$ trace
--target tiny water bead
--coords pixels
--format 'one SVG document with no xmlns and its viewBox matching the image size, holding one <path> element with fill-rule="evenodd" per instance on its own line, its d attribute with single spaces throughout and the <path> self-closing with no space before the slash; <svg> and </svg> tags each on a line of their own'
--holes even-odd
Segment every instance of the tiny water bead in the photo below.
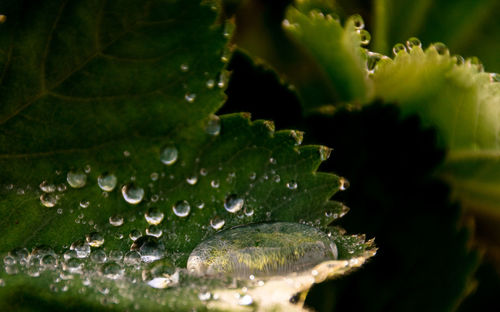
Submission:
<svg viewBox="0 0 500 312">
<path fill-rule="evenodd" d="M 113 226 L 118 227 L 122 225 L 123 225 L 124 221 L 123 217 L 119 215 L 114 215 L 109 217 L 109 223 Z"/>
<path fill-rule="evenodd" d="M 227 196 L 224 202 L 224 207 L 227 211 L 231 213 L 235 213 L 241 210 L 244 204 L 244 199 L 240 198 L 236 195 L 232 194 Z"/>
<path fill-rule="evenodd" d="M 117 177 L 113 174 L 108 173 L 104 173 L 98 177 L 98 185 L 102 191 L 109 192 L 113 191 L 117 184 Z"/>
<path fill-rule="evenodd" d="M 191 185 L 195 185 L 197 183 L 198 179 L 199 178 L 195 175 L 194 175 L 192 176 L 191 176 L 187 178 L 186 177 L 186 182 Z"/>
<path fill-rule="evenodd" d="M 188 72 L 189 70 L 189 65 L 184 63 L 180 65 L 180 68 L 182 72 Z"/>
<path fill-rule="evenodd" d="M 221 218 L 217 217 L 214 217 L 214 218 L 210 220 L 210 226 L 215 230 L 220 230 L 225 224 L 225 220 Z"/>
<path fill-rule="evenodd" d="M 350 184 L 348 180 L 342 177 L 341 177 L 339 181 L 340 184 L 339 189 L 343 191 L 347 189 L 348 187 L 349 189 Z"/>
<path fill-rule="evenodd" d="M 297 189 L 298 185 L 297 182 L 292 180 L 293 181 L 289 181 L 291 182 L 286 183 L 286 187 L 291 190 L 293 190 Z"/>
<path fill-rule="evenodd" d="M 186 217 L 189 215 L 190 211 L 190 203 L 185 200 L 181 200 L 183 201 L 178 201 L 172 208 L 173 211 L 176 216 L 181 217 Z"/>
<path fill-rule="evenodd" d="M 372 73 L 374 72 L 375 68 L 378 63 L 382 58 L 382 55 L 378 53 L 368 51 L 367 54 L 366 67 L 369 72 Z"/>
<path fill-rule="evenodd" d="M 133 241 L 137 240 L 138 238 L 142 237 L 142 233 L 139 230 L 135 229 L 133 230 L 129 233 L 129 238 Z"/>
<path fill-rule="evenodd" d="M 365 24 L 363 19 L 360 15 L 356 14 L 351 16 L 350 17 L 349 19 L 353 22 L 354 26 L 357 30 L 360 30 L 364 28 Z"/>
<path fill-rule="evenodd" d="M 163 164 L 167 165 L 171 165 L 175 163 L 177 161 L 178 157 L 178 151 L 176 147 L 172 145 L 166 147 L 161 151 L 160 155 L 160 159 Z"/>
<path fill-rule="evenodd" d="M 86 235 L 86 240 L 89 246 L 90 245 L 92 247 L 99 247 L 103 245 L 104 243 L 104 238 L 100 233 L 96 232 L 92 232 L 92 233 Z"/>
<path fill-rule="evenodd" d="M 215 85 L 215 83 L 214 79 L 209 79 L 208 81 L 207 79 L 206 86 L 208 89 L 212 89 Z"/>
<path fill-rule="evenodd" d="M 67 174 L 67 181 L 69 185 L 73 188 L 81 188 L 85 186 L 87 180 L 87 176 L 84 171 L 79 170 L 77 171 L 69 171 Z"/>
<path fill-rule="evenodd" d="M 219 116 L 215 115 L 211 115 L 206 122 L 205 127 L 205 132 L 210 135 L 215 136 L 216 136 L 220 133 L 221 129 L 221 121 Z"/>
<path fill-rule="evenodd" d="M 407 47 L 410 51 L 416 47 L 421 48 L 422 45 L 420 40 L 419 39 L 415 37 L 411 37 L 406 41 L 406 45 Z"/>
<path fill-rule="evenodd" d="M 358 30 L 358 32 L 360 40 L 360 44 L 363 45 L 368 45 L 370 43 L 371 37 L 370 33 L 366 30 L 362 29 L 360 30 Z"/>
<path fill-rule="evenodd" d="M 220 184 L 219 180 L 212 180 L 210 184 L 212 188 L 217 188 L 221 185 Z"/>
<path fill-rule="evenodd" d="M 187 267 L 189 272 L 199 275 L 215 275 L 223 273 L 246 279 L 249 275 L 260 276 L 271 276 L 307 270 L 322 262 L 337 259 L 338 253 L 335 242 L 325 233 L 311 226 L 295 223 L 278 222 L 274 223 L 253 224 L 234 228 L 217 233 L 201 243 L 194 249 L 188 259 Z"/>
<path fill-rule="evenodd" d="M 185 100 L 190 103 L 193 103 L 194 102 L 196 98 L 196 94 L 192 93 L 186 93 L 185 96 Z"/>
<path fill-rule="evenodd" d="M 81 208 L 85 208 L 84 209 L 89 207 L 90 203 L 90 201 L 86 200 L 81 200 L 79 205 L 80 205 Z"/>
<path fill-rule="evenodd" d="M 150 236 L 157 237 L 157 238 L 161 237 L 163 233 L 162 229 L 155 225 L 151 225 L 147 228 L 146 229 L 146 234 Z"/>
<path fill-rule="evenodd" d="M 137 251 L 140 255 L 142 261 L 147 263 L 155 261 L 163 258 L 165 250 L 164 245 L 156 238 L 152 236 L 143 236 L 136 240 L 132 245 L 130 249 L 132 251 Z"/>
<path fill-rule="evenodd" d="M 151 208 L 146 212 L 144 216 L 149 225 L 157 225 L 161 223 L 164 217 L 164 213 L 159 210 L 158 208 L 154 207 L 152 208 Z"/>
<path fill-rule="evenodd" d="M 394 55 L 396 56 L 400 53 L 402 52 L 406 52 L 406 48 L 404 44 L 400 43 L 396 43 L 393 47 L 393 49 L 392 50 Z"/>
<path fill-rule="evenodd" d="M 172 287 L 178 285 L 179 281 L 179 271 L 169 265 L 161 264 L 163 263 L 158 263 L 151 268 L 143 270 L 142 275 L 142 279 L 151 287 L 159 289 L 163 289 L 168 287 Z"/>
<path fill-rule="evenodd" d="M 45 193 L 40 196 L 40 201 L 42 205 L 49 208 L 54 207 L 57 203 L 57 197 L 54 195 L 49 193 Z"/>
<path fill-rule="evenodd" d="M 432 46 L 437 52 L 438 54 L 442 55 L 449 54 L 449 51 L 447 47 L 444 43 L 438 42 L 434 43 L 433 42 Z"/>
<path fill-rule="evenodd" d="M 121 190 L 124 200 L 130 204 L 138 204 L 143 200 L 144 196 L 144 189 L 136 186 L 135 184 L 131 183 L 130 184 L 124 185 Z"/>
<path fill-rule="evenodd" d="M 90 257 L 91 261 L 95 263 L 105 263 L 107 260 L 107 256 L 104 250 L 100 249 L 98 249 L 91 252 Z"/>
<path fill-rule="evenodd" d="M 46 193 L 48 193 L 55 192 L 56 188 L 57 187 L 53 184 L 48 183 L 45 179 L 39 186 L 42 191 Z"/>
</svg>

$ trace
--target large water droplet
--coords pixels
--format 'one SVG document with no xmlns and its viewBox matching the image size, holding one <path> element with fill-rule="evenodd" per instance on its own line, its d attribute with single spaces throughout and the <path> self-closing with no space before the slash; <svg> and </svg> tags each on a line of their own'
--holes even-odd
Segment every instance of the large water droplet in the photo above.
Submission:
<svg viewBox="0 0 500 312">
<path fill-rule="evenodd" d="M 165 249 L 163 244 L 156 238 L 151 236 L 143 236 L 138 239 L 133 243 L 131 247 L 131 251 L 137 251 L 141 256 L 141 260 L 144 262 L 152 262 L 163 258 Z"/>
<path fill-rule="evenodd" d="M 167 165 L 171 165 L 175 163 L 177 161 L 178 157 L 178 151 L 176 147 L 174 146 L 166 146 L 162 151 L 160 155 L 160 159 L 163 164 Z"/>
<path fill-rule="evenodd" d="M 85 186 L 87 180 L 87 176 L 83 171 L 79 170 L 77 171 L 69 171 L 67 174 L 67 181 L 70 186 L 74 188 L 81 188 Z"/>
<path fill-rule="evenodd" d="M 244 199 L 240 198 L 236 195 L 232 194 L 227 196 L 224 203 L 224 207 L 227 211 L 231 213 L 235 213 L 241 210 L 244 204 Z"/>
<path fill-rule="evenodd" d="M 189 257 L 187 267 L 190 272 L 201 275 L 215 275 L 221 273 L 228 273 L 234 276 L 246 278 L 251 275 L 258 276 L 268 276 L 307 270 L 324 261 L 336 260 L 338 252 L 335 242 L 329 238 L 327 234 L 315 228 L 302 224 L 279 222 L 277 223 L 267 223 L 238 227 L 217 233 L 201 243 L 194 249 Z"/>
<path fill-rule="evenodd" d="M 98 177 L 98 184 L 101 189 L 102 190 L 106 192 L 110 192 L 116 187 L 117 183 L 117 178 L 114 174 L 104 173 Z"/>
<path fill-rule="evenodd" d="M 127 203 L 131 204 L 139 204 L 142 200 L 144 197 L 144 189 L 136 186 L 136 185 L 132 183 L 130 184 L 124 185 L 121 190 L 122 192 L 123 197 Z"/>
<path fill-rule="evenodd" d="M 185 200 L 181 200 L 183 201 L 179 201 L 172 207 L 174 214 L 178 216 L 179 217 L 186 217 L 189 215 L 190 211 L 190 204 Z"/>
<path fill-rule="evenodd" d="M 147 222 L 151 225 L 157 225 L 161 223 L 164 217 L 164 213 L 157 208 L 156 207 L 152 207 L 154 208 L 151 208 L 146 212 L 144 216 Z"/>
<path fill-rule="evenodd" d="M 216 115 L 211 115 L 207 121 L 206 120 L 205 129 L 206 133 L 207 133 L 210 135 L 215 136 L 219 134 L 221 130 L 221 123 L 220 118 Z"/>
</svg>

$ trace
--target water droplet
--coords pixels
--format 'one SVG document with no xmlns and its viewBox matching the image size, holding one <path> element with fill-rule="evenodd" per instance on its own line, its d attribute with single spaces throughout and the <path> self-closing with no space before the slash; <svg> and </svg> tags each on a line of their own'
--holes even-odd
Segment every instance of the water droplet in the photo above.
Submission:
<svg viewBox="0 0 500 312">
<path fill-rule="evenodd" d="M 119 215 L 114 215 L 110 217 L 109 218 L 109 223 L 113 226 L 118 227 L 122 225 L 123 225 L 124 221 L 123 217 Z"/>
<path fill-rule="evenodd" d="M 14 265 L 16 263 L 16 259 L 13 257 L 9 255 L 8 255 L 4 257 L 3 261 L 5 265 Z"/>
<path fill-rule="evenodd" d="M 163 258 L 164 254 L 164 247 L 162 243 L 158 241 L 158 239 L 152 236 L 143 236 L 138 239 L 133 243 L 131 247 L 131 251 L 136 251 L 140 254 L 142 262 L 152 262 Z"/>
<path fill-rule="evenodd" d="M 482 63 L 479 59 L 478 57 L 473 56 L 468 58 L 467 58 L 466 62 L 470 64 L 472 66 L 476 67 L 476 68 L 478 72 L 482 72 L 484 71 L 484 67 Z"/>
<path fill-rule="evenodd" d="M 132 183 L 130 184 L 124 185 L 121 190 L 124 200 L 130 204 L 139 204 L 142 200 L 144 197 L 144 189 L 136 186 Z"/>
<path fill-rule="evenodd" d="M 180 68 L 182 72 L 188 72 L 189 70 L 189 65 L 184 63 L 180 65 Z"/>
<path fill-rule="evenodd" d="M 465 63 L 465 59 L 460 55 L 456 55 L 452 56 L 456 59 L 456 64 L 459 65 L 463 65 Z"/>
<path fill-rule="evenodd" d="M 249 176 L 250 180 L 255 180 L 256 178 L 256 172 L 251 172 Z"/>
<path fill-rule="evenodd" d="M 275 123 L 272 121 L 268 120 L 264 120 L 263 123 L 266 128 L 272 133 L 275 131 Z"/>
<path fill-rule="evenodd" d="M 124 259 L 124 263 L 128 265 L 136 265 L 140 264 L 141 260 L 141 255 L 136 251 L 128 251 L 125 255 Z"/>
<path fill-rule="evenodd" d="M 363 45 L 368 45 L 370 43 L 371 37 L 370 33 L 366 30 L 362 29 L 360 30 L 358 30 L 358 32 L 360 40 L 360 44 Z"/>
<path fill-rule="evenodd" d="M 148 270 L 143 270 L 142 274 L 142 278 L 148 286 L 159 289 L 164 289 L 164 288 L 176 286 L 179 282 L 179 271 L 175 270 L 169 265 L 165 265 L 161 263 L 157 264 Z"/>
<path fill-rule="evenodd" d="M 91 261 L 92 261 L 95 263 L 105 263 L 107 260 L 107 256 L 103 249 L 99 249 L 91 252 L 90 257 Z"/>
<path fill-rule="evenodd" d="M 43 206 L 50 208 L 55 206 L 57 202 L 57 197 L 54 195 L 49 193 L 45 193 L 40 196 L 40 200 Z"/>
<path fill-rule="evenodd" d="M 199 200 L 195 200 L 194 203 L 195 207 L 197 207 L 199 209 L 203 209 L 205 205 L 205 203 L 203 201 Z"/>
<path fill-rule="evenodd" d="M 200 171 L 200 173 L 202 176 L 206 176 L 208 173 L 207 169 L 203 168 L 201 168 Z"/>
<path fill-rule="evenodd" d="M 419 39 L 415 37 L 412 37 L 408 39 L 406 43 L 407 48 L 411 51 L 412 49 L 416 47 L 421 48 L 422 45 L 420 40 Z"/>
<path fill-rule="evenodd" d="M 84 209 L 89 207 L 90 203 L 90 201 L 86 200 L 81 200 L 79 205 L 80 205 L 81 208 L 85 208 Z"/>
<path fill-rule="evenodd" d="M 142 237 L 142 233 L 138 230 L 137 229 L 133 229 L 129 234 L 129 238 L 133 241 L 137 240 L 138 238 Z"/>
<path fill-rule="evenodd" d="M 187 267 L 188 271 L 200 275 L 216 275 L 220 273 L 229 273 L 233 276 L 241 277 L 247 279 L 249 275 L 260 276 L 269 276 L 293 272 L 308 270 L 322 262 L 337 259 L 336 244 L 329 238 L 327 234 L 315 228 L 303 224 L 278 222 L 276 223 L 268 223 L 256 224 L 233 228 L 216 234 L 199 244 L 192 252 L 188 259 Z"/>
<path fill-rule="evenodd" d="M 111 250 L 109 253 L 109 259 L 112 261 L 121 261 L 121 260 L 123 257 L 123 252 L 120 250 Z"/>
<path fill-rule="evenodd" d="M 405 53 L 406 51 L 406 47 L 402 43 L 398 43 L 394 45 L 392 50 L 394 55 L 396 56 L 400 53 L 404 51 Z"/>
<path fill-rule="evenodd" d="M 162 233 L 163 235 L 162 229 L 155 225 L 151 225 L 147 228 L 146 229 L 146 234 L 150 236 L 157 237 L 161 237 Z"/>
<path fill-rule="evenodd" d="M 214 217 L 214 218 L 210 220 L 210 226 L 215 230 L 220 230 L 225 224 L 225 220 L 221 218 L 217 217 Z"/>
<path fill-rule="evenodd" d="M 25 263 L 29 258 L 29 254 L 30 256 L 28 249 L 24 248 L 16 248 L 9 252 L 8 254 L 13 257 L 20 263 Z"/>
<path fill-rule="evenodd" d="M 275 175 L 273 176 L 273 180 L 275 183 L 279 183 L 281 180 L 280 176 L 279 175 Z"/>
<path fill-rule="evenodd" d="M 159 174 L 156 172 L 152 172 L 154 173 L 151 173 L 150 177 L 152 181 L 157 181 L 159 177 Z"/>
<path fill-rule="evenodd" d="M 363 19 L 360 15 L 356 14 L 351 16 L 350 17 L 349 19 L 353 21 L 354 27 L 358 30 L 360 30 L 364 28 L 365 24 Z"/>
<path fill-rule="evenodd" d="M 77 170 L 79 171 L 69 171 L 67 174 L 67 181 L 69 185 L 73 188 L 81 188 L 85 186 L 87 180 L 87 176 L 83 171 Z"/>
<path fill-rule="evenodd" d="M 244 210 L 244 214 L 249 217 L 253 215 L 254 214 L 254 210 L 253 209 L 249 207 L 245 207 Z"/>
<path fill-rule="evenodd" d="M 286 184 L 287 188 L 293 190 L 297 189 L 298 184 L 296 183 L 298 182 L 291 180 L 293 181 L 291 181 Z"/>
<path fill-rule="evenodd" d="M 175 163 L 177 161 L 178 157 L 178 151 L 176 147 L 174 146 L 166 146 L 162 151 L 160 155 L 160 159 L 164 165 L 171 165 Z"/>
<path fill-rule="evenodd" d="M 183 201 L 179 201 L 172 207 L 174 214 L 178 216 L 179 217 L 186 217 L 189 215 L 190 211 L 190 207 L 189 203 L 185 200 L 181 200 Z"/>
<path fill-rule="evenodd" d="M 104 277 L 115 280 L 123 276 L 124 271 L 121 266 L 117 263 L 113 262 L 109 262 L 102 265 L 100 272 Z"/>
<path fill-rule="evenodd" d="M 185 96 L 185 100 L 190 103 L 193 103 L 194 102 L 196 98 L 196 94 L 192 93 L 186 93 Z"/>
<path fill-rule="evenodd" d="M 42 191 L 46 193 L 50 193 L 55 191 L 56 189 L 55 185 L 53 184 L 48 183 L 45 179 L 39 186 Z"/>
<path fill-rule="evenodd" d="M 101 189 L 102 190 L 106 192 L 111 192 L 116 186 L 117 182 L 117 178 L 114 174 L 104 173 L 98 177 L 98 184 Z"/>
<path fill-rule="evenodd" d="M 445 44 L 440 42 L 435 42 L 437 43 L 433 43 L 432 46 L 438 53 L 438 54 L 442 55 L 449 54 L 449 51 L 446 45 Z"/>
<path fill-rule="evenodd" d="M 209 135 L 216 136 L 220 133 L 221 129 L 221 123 L 220 118 L 216 115 L 211 115 L 207 121 L 206 120 L 205 128 L 205 132 L 209 134 Z"/>
<path fill-rule="evenodd" d="M 57 187 L 57 191 L 63 193 L 61 192 L 65 192 L 67 190 L 67 186 L 63 183 L 64 184 L 59 184 Z"/>
<path fill-rule="evenodd" d="M 296 143 L 295 144 L 296 146 L 301 145 L 301 144 L 303 140 L 304 132 L 300 131 L 292 130 L 290 132 L 290 136 L 294 139 Z"/>
<path fill-rule="evenodd" d="M 78 241 L 73 242 L 70 247 L 70 250 L 74 250 L 76 253 L 76 257 L 79 258 L 85 258 L 89 256 L 91 250 L 90 247 L 85 241 L 81 240 L 76 240 Z"/>
<path fill-rule="evenodd" d="M 275 158 L 271 157 L 270 159 L 269 157 L 269 163 L 275 165 L 277 164 L 277 160 Z"/>
<path fill-rule="evenodd" d="M 92 247 L 99 247 L 103 245 L 104 243 L 104 238 L 100 233 L 96 232 L 93 232 L 86 235 L 86 240 L 89 246 L 90 245 Z"/>
<path fill-rule="evenodd" d="M 220 184 L 219 180 L 212 180 L 210 184 L 212 188 L 217 188 L 221 185 Z"/>
<path fill-rule="evenodd" d="M 144 216 L 149 225 L 157 225 L 161 223 L 164 217 L 164 213 L 159 210 L 158 208 L 154 207 L 152 208 L 151 208 L 146 212 Z"/>
<path fill-rule="evenodd" d="M 373 73 L 377 64 L 382 59 L 382 55 L 381 54 L 368 51 L 367 54 L 367 59 L 366 64 L 367 70 L 371 73 Z"/>
<path fill-rule="evenodd" d="M 349 189 L 350 184 L 348 180 L 342 177 L 341 176 L 339 183 L 340 181 L 340 184 L 339 189 L 342 190 L 342 191 L 347 189 L 348 187 Z"/>
<path fill-rule="evenodd" d="M 212 89 L 215 85 L 215 81 L 213 79 L 209 79 L 208 81 L 207 79 L 206 86 L 208 89 Z"/>
<path fill-rule="evenodd" d="M 186 177 L 186 182 L 191 185 L 195 185 L 197 183 L 198 179 L 199 178 L 195 175 L 194 175 L 192 176 L 191 176 L 187 178 Z"/>
<path fill-rule="evenodd" d="M 240 198 L 236 195 L 232 194 L 227 196 L 224 203 L 224 207 L 227 211 L 231 213 L 235 213 L 241 210 L 244 204 L 244 199 Z"/>
<path fill-rule="evenodd" d="M 328 160 L 331 154 L 332 150 L 331 148 L 324 146 L 320 146 L 319 150 L 320 156 L 321 161 L 325 161 Z"/>
</svg>

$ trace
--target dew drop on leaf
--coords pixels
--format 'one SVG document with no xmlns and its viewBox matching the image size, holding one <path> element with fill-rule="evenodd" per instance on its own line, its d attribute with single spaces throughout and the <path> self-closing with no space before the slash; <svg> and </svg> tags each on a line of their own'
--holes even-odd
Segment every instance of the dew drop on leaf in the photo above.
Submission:
<svg viewBox="0 0 500 312">
<path fill-rule="evenodd" d="M 138 265 L 141 261 L 141 257 L 138 251 L 129 251 L 125 254 L 124 259 L 124 263 L 128 265 Z"/>
<path fill-rule="evenodd" d="M 161 223 L 164 217 L 164 213 L 157 208 L 156 207 L 152 207 L 154 208 L 151 208 L 146 212 L 144 216 L 149 225 L 157 225 Z"/>
<path fill-rule="evenodd" d="M 342 177 L 341 177 L 339 182 L 340 182 L 339 190 L 340 189 L 342 191 L 347 190 L 345 189 L 349 188 L 350 184 L 348 180 Z"/>
<path fill-rule="evenodd" d="M 178 201 L 172 208 L 173 211 L 176 216 L 181 217 L 186 217 L 189 215 L 190 211 L 190 203 L 185 200 L 181 200 L 183 201 Z"/>
<path fill-rule="evenodd" d="M 220 230 L 225 224 L 225 220 L 219 217 L 215 217 L 210 220 L 210 226 L 215 230 Z"/>
<path fill-rule="evenodd" d="M 445 44 L 440 42 L 435 42 L 437 43 L 433 43 L 432 46 L 438 53 L 438 54 L 442 55 L 449 54 L 449 51 L 446 45 Z"/>
<path fill-rule="evenodd" d="M 118 227 L 122 225 L 123 225 L 124 221 L 123 217 L 119 215 L 114 215 L 110 217 L 109 218 L 109 223 L 113 226 Z"/>
<path fill-rule="evenodd" d="M 144 196 L 144 189 L 136 186 L 136 185 L 132 183 L 130 184 L 124 185 L 121 190 L 123 198 L 130 204 L 138 204 L 143 200 Z"/>
<path fill-rule="evenodd" d="M 184 63 L 180 65 L 180 68 L 182 72 L 188 72 L 189 70 L 189 65 Z"/>
<path fill-rule="evenodd" d="M 406 51 L 406 46 L 401 43 L 397 43 L 394 45 L 392 50 L 394 55 L 396 56 L 400 53 L 404 51 L 405 53 Z"/>
<path fill-rule="evenodd" d="M 231 194 L 226 197 L 226 198 L 224 202 L 224 207 L 227 211 L 231 213 L 235 213 L 241 210 L 244 204 L 244 199 L 239 197 L 235 194 Z"/>
<path fill-rule="evenodd" d="M 45 179 L 39 186 L 42 191 L 46 193 L 48 193 L 55 192 L 56 188 L 54 184 L 50 184 Z"/>
<path fill-rule="evenodd" d="M 370 43 L 371 37 L 370 33 L 366 30 L 364 29 L 360 29 L 362 30 L 358 30 L 358 32 L 360 39 L 360 44 L 363 45 L 368 45 Z"/>
<path fill-rule="evenodd" d="M 81 188 L 85 186 L 87 180 L 87 176 L 83 171 L 77 170 L 79 171 L 69 171 L 67 174 L 67 181 L 69 185 L 73 188 Z"/>
<path fill-rule="evenodd" d="M 292 181 L 286 183 L 287 188 L 293 190 L 297 189 L 298 185 L 297 182 L 292 180 Z"/>
<path fill-rule="evenodd" d="M 90 245 L 92 247 L 99 247 L 103 245 L 104 243 L 104 238 L 100 233 L 96 232 L 93 232 L 86 235 L 86 240 L 89 246 Z"/>
<path fill-rule="evenodd" d="M 156 237 L 158 238 L 162 236 L 163 232 L 158 226 L 154 225 L 150 225 L 147 229 L 146 227 L 146 234 L 150 236 Z"/>
<path fill-rule="evenodd" d="M 365 24 L 363 19 L 360 15 L 356 14 L 351 16 L 350 15 L 350 19 L 353 21 L 354 27 L 358 30 L 360 30 L 364 28 Z"/>
<path fill-rule="evenodd" d="M 336 244 L 328 235 L 318 229 L 304 224 L 282 222 L 255 224 L 232 228 L 218 233 L 203 241 L 193 250 L 188 259 L 187 267 L 189 272 L 199 275 L 214 275 L 222 273 L 230 274 L 235 277 L 246 278 L 251 275 L 258 276 L 271 276 L 307 270 L 324 261 L 336 260 L 338 255 Z"/>
<path fill-rule="evenodd" d="M 408 39 L 406 43 L 407 48 L 411 51 L 413 48 L 418 47 L 420 48 L 422 46 L 421 42 L 418 38 L 414 37 L 412 37 Z"/>
<path fill-rule="evenodd" d="M 113 174 L 108 173 L 104 173 L 98 177 L 98 184 L 101 189 L 102 190 L 106 192 L 110 192 L 116 187 L 117 183 L 117 177 Z"/>
<path fill-rule="evenodd" d="M 133 243 L 131 247 L 131 251 L 137 251 L 140 255 L 142 261 L 147 263 L 155 261 L 163 258 L 165 249 L 163 244 L 156 238 L 152 236 L 143 236 L 138 239 Z"/>
<path fill-rule="evenodd" d="M 221 123 L 220 118 L 216 115 L 211 115 L 207 121 L 206 120 L 205 129 L 206 133 L 210 134 L 208 135 L 216 136 L 220 133 L 221 129 Z"/>
<path fill-rule="evenodd" d="M 209 79 L 208 81 L 207 79 L 206 86 L 208 89 L 212 89 L 215 85 L 215 81 L 213 79 Z"/>
<path fill-rule="evenodd" d="M 137 240 L 138 238 L 142 237 L 142 233 L 138 230 L 137 229 L 133 229 L 129 234 L 129 238 L 133 241 Z"/>
<path fill-rule="evenodd" d="M 178 151 L 176 147 L 174 146 L 166 146 L 162 151 L 160 155 L 160 159 L 163 164 L 167 165 L 171 165 L 175 163 L 177 161 L 178 157 Z"/>
<path fill-rule="evenodd" d="M 186 93 L 185 96 L 185 100 L 190 103 L 193 103 L 194 102 L 196 98 L 196 94 L 192 93 Z"/>
<path fill-rule="evenodd" d="M 194 175 L 192 176 L 191 176 L 187 178 L 186 177 L 186 182 L 191 185 L 195 185 L 197 183 L 198 179 L 199 178 L 195 175 Z"/>
<path fill-rule="evenodd" d="M 70 249 L 76 252 L 76 257 L 79 258 L 85 258 L 89 256 L 91 250 L 89 245 L 83 240 L 77 240 L 71 244 Z"/>
<path fill-rule="evenodd" d="M 100 272 L 104 277 L 115 280 L 123 276 L 124 271 L 120 265 L 118 263 L 114 262 L 110 262 L 102 265 Z"/>
<path fill-rule="evenodd" d="M 40 196 L 40 202 L 46 207 L 50 208 L 55 206 L 57 202 L 57 199 L 55 195 L 49 193 L 45 193 Z"/>
</svg>

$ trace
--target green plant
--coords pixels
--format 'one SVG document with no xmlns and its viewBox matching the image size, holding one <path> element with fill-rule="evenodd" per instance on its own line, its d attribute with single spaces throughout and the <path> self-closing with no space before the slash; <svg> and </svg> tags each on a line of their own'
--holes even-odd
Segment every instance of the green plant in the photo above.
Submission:
<svg viewBox="0 0 500 312">
<path fill-rule="evenodd" d="M 363 48 L 371 39 L 359 14 L 348 18 L 343 25 L 332 13 L 341 12 L 342 4 L 323 1 L 276 2 L 242 1 L 126 1 L 58 1 L 4 1 L 0 6 L 0 104 L 0 232 L 4 270 L 0 270 L 0 307 L 6 310 L 251 310 L 301 310 L 303 304 L 322 310 L 453 310 L 471 290 L 471 279 L 480 258 L 468 245 L 469 234 L 456 224 L 461 215 L 457 205 L 451 202 L 446 185 L 451 186 L 451 195 L 474 215 L 498 215 L 498 128 L 500 89 L 496 74 L 485 73 L 479 61 L 451 56 L 445 45 L 436 43 L 425 49 L 417 38 L 394 47 L 394 59 Z M 363 235 L 347 235 L 335 221 L 348 211 L 342 201 L 360 208 L 345 219 L 346 229 L 382 238 L 381 253 L 365 268 L 344 279 L 321 284 L 306 295 L 312 286 L 360 266 L 375 253 L 375 245 Z M 381 0 L 375 8 L 376 27 L 374 48 L 387 53 L 390 20 L 384 12 L 394 4 Z M 272 87 L 267 99 L 253 98 L 263 76 Z M 273 122 L 259 118 L 275 120 L 279 128 L 306 129 L 306 136 L 299 130 L 276 130 Z M 330 160 L 331 149 L 323 145 L 333 146 L 339 158 Z M 256 67 L 240 50 L 266 69 Z M 394 276 L 386 283 L 379 281 L 392 272 Z M 327 292 L 333 300 L 317 299 Z M 419 210 L 408 214 L 400 206 Z M 484 0 L 477 8 L 494 5 Z M 437 279 L 429 288 L 429 278 Z"/>
</svg>

